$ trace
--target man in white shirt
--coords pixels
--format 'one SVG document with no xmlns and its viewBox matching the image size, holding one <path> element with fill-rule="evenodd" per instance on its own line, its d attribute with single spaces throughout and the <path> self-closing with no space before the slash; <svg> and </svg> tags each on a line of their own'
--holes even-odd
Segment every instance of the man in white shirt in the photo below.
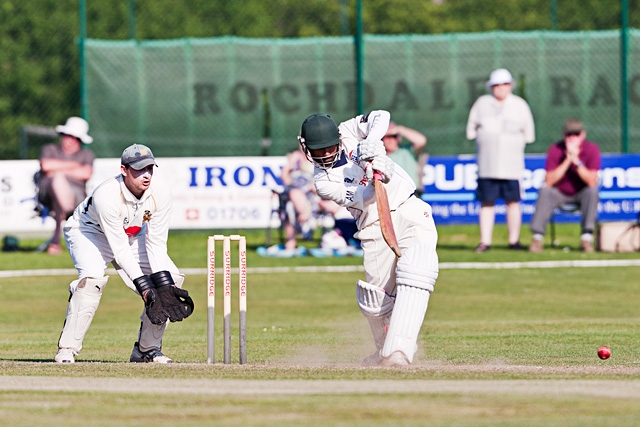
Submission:
<svg viewBox="0 0 640 427">
<path fill-rule="evenodd" d="M 76 208 L 72 217 L 65 223 L 64 232 L 66 243 L 78 273 L 78 278 L 69 285 L 70 296 L 65 323 L 59 341 L 55 361 L 59 363 L 73 363 L 82 346 L 83 340 L 97 309 L 109 276 L 105 276 L 106 267 L 112 263 L 127 286 L 142 297 L 145 307 L 140 317 L 141 327 L 130 358 L 130 362 L 172 363 L 171 359 L 161 353 L 162 339 L 168 321 L 181 321 L 193 312 L 193 303 L 186 290 L 181 289 L 184 277 L 167 254 L 167 242 L 172 199 L 168 185 L 151 184 L 156 161 L 150 149 L 143 145 L 135 144 L 125 149 L 121 157 L 120 174 L 103 182 Z"/>
<path fill-rule="evenodd" d="M 481 204 L 479 217 L 480 241 L 475 252 L 484 252 L 490 250 L 495 219 L 495 202 L 502 197 L 508 207 L 506 212 L 509 248 L 517 250 L 527 249 L 519 243 L 522 218 L 520 207 L 521 193 L 520 183 L 524 170 L 524 153 L 525 145 L 535 140 L 534 121 L 529 107 L 525 100 L 512 93 L 515 83 L 509 71 L 502 68 L 493 71 L 486 85 L 492 93 L 479 97 L 471 108 L 467 124 L 466 133 L 467 139 L 476 141 L 478 173 L 478 186 L 475 197 Z"/>
<path fill-rule="evenodd" d="M 386 155 L 382 139 L 389 125 L 390 115 L 387 111 L 378 110 L 350 119 L 337 126 L 331 117 L 325 114 L 314 114 L 304 120 L 299 138 L 303 151 L 314 165 L 314 184 L 319 196 L 347 208 L 355 219 L 358 230 L 354 237 L 361 241 L 366 281 L 359 280 L 356 285 L 356 298 L 361 311 L 369 322 L 377 351 L 362 361 L 365 366 L 406 366 L 412 363 L 417 347 L 417 339 L 438 274 L 437 234 L 430 205 L 414 196 L 416 187 L 412 178 Z M 373 182 L 373 170 L 380 172 L 389 198 L 389 208 L 402 257 L 398 258 L 385 242 L 381 231 Z"/>
</svg>

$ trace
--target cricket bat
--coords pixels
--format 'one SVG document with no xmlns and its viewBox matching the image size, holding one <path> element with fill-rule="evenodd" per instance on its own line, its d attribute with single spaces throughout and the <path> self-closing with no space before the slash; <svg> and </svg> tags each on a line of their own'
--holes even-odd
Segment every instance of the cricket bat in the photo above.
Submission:
<svg viewBox="0 0 640 427">
<path fill-rule="evenodd" d="M 397 257 L 401 257 L 401 253 L 399 247 L 395 233 L 391 217 L 388 198 L 386 190 L 382 181 L 382 175 L 380 172 L 374 171 L 374 185 L 380 225 L 383 237 L 388 246 L 390 247 Z"/>
</svg>

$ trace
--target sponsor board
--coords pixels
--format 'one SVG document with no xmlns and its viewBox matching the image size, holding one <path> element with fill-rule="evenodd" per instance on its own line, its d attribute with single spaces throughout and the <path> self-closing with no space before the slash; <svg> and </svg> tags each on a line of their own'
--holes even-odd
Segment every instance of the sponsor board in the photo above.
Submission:
<svg viewBox="0 0 640 427">
<path fill-rule="evenodd" d="M 286 157 L 200 157 L 196 158 L 158 158 L 153 181 L 162 181 L 171 187 L 174 201 L 171 223 L 171 229 L 217 229 L 240 228 L 265 228 L 273 219 L 271 213 L 274 203 L 273 190 L 281 186 L 280 174 L 286 161 Z M 36 189 L 32 178 L 39 168 L 38 160 L 0 161 L 0 233 L 52 231 L 55 224 L 51 217 L 39 218 L 34 210 Z M 93 177 L 87 184 L 88 193 L 101 182 L 119 173 L 119 159 L 95 159 Z"/>
<path fill-rule="evenodd" d="M 475 199 L 475 192 L 477 185 L 477 165 L 474 156 L 431 156 L 423 172 L 423 190 L 422 199 L 431 204 L 434 218 L 438 224 L 463 223 L 476 223 L 480 205 Z M 640 155 L 603 154 L 601 170 L 599 172 L 599 189 L 600 201 L 598 205 L 598 221 L 637 220 L 640 213 Z M 526 155 L 525 160 L 525 169 L 521 180 L 523 225 L 529 223 L 534 213 L 538 190 L 544 183 L 545 172 L 544 167 L 545 155 Z M 496 213 L 496 223 L 504 223 L 506 219 L 506 206 L 503 200 L 499 200 L 495 207 Z M 555 218 L 556 222 L 580 222 L 580 215 L 562 215 Z"/>
</svg>

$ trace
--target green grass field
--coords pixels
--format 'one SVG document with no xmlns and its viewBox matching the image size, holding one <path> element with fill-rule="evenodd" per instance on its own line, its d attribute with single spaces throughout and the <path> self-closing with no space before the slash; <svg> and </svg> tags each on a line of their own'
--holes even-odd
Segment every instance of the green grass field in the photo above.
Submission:
<svg viewBox="0 0 640 427">
<path fill-rule="evenodd" d="M 132 365 L 127 361 L 138 330 L 141 300 L 112 275 L 76 365 L 51 364 L 66 309 L 71 273 L 0 278 L 0 418 L 6 426 L 171 426 L 234 425 L 421 426 L 637 426 L 640 422 L 640 310 L 638 300 L 640 266 L 535 268 L 512 264 L 510 268 L 456 268 L 457 263 L 493 263 L 543 261 L 639 260 L 639 254 L 584 254 L 578 251 L 578 226 L 557 225 L 562 248 L 547 248 L 541 255 L 506 250 L 506 230 L 498 225 L 492 250 L 481 255 L 473 252 L 478 239 L 477 226 L 440 226 L 439 254 L 442 268 L 421 333 L 414 367 L 407 369 L 364 369 L 358 363 L 374 349 L 368 326 L 355 301 L 354 283 L 363 276 L 363 272 L 333 273 L 251 273 L 254 267 L 361 265 L 361 258 L 275 259 L 257 257 L 255 247 L 264 243 L 264 231 L 239 231 L 248 235 L 248 365 L 237 365 L 237 315 L 234 303 L 233 365 L 222 365 L 222 297 L 217 298 L 216 365 L 206 365 L 206 275 L 190 273 L 185 284 L 197 304 L 193 316 L 168 328 L 162 349 L 177 362 L 170 366 Z M 32 251 L 40 241 L 23 239 L 19 253 L 0 253 L 0 270 L 73 269 L 69 256 L 53 257 Z M 182 269 L 206 269 L 206 232 L 174 232 L 168 244 L 176 264 Z M 595 353 L 600 345 L 609 345 L 614 355 L 604 362 Z M 529 235 L 523 229 L 522 243 L 528 243 Z"/>
</svg>

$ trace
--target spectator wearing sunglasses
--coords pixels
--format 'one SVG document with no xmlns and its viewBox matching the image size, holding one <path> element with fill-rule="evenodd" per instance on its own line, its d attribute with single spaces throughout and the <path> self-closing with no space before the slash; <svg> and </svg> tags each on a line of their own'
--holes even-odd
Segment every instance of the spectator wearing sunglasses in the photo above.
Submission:
<svg viewBox="0 0 640 427">
<path fill-rule="evenodd" d="M 601 164 L 601 154 L 598 145 L 593 142 L 586 140 L 586 132 L 582 122 L 574 117 L 565 122 L 563 129 L 563 139 L 550 146 L 547 152 L 545 167 L 546 173 L 544 185 L 539 191 L 535 212 L 530 225 L 532 235 L 532 242 L 529 248 L 529 252 L 541 252 L 543 248 L 543 238 L 546 230 L 546 226 L 555 208 L 567 204 L 576 204 L 580 207 L 581 215 L 581 249 L 585 252 L 594 252 L 593 237 L 597 214 L 597 205 L 599 200 L 598 187 L 598 174 Z"/>
<path fill-rule="evenodd" d="M 422 153 L 427 142 L 427 137 L 419 131 L 391 122 L 390 122 L 386 133 L 382 140 L 388 157 L 401 166 L 413 179 L 416 185 L 417 193 L 421 193 L 423 187 L 422 182 L 422 167 L 426 162 L 426 153 Z"/>
</svg>

